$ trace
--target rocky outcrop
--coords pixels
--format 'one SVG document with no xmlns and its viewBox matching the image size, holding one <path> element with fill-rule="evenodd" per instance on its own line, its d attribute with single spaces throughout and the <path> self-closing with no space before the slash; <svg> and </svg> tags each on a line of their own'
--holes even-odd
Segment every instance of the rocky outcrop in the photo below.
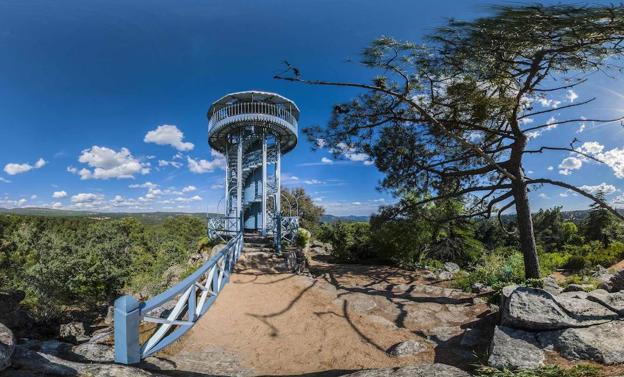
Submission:
<svg viewBox="0 0 624 377">
<path fill-rule="evenodd" d="M 414 355 L 422 352 L 426 351 L 427 347 L 424 343 L 417 340 L 409 340 L 407 341 L 401 342 L 394 345 L 388 349 L 387 353 L 395 357 L 401 357 Z"/>
<path fill-rule="evenodd" d="M 545 355 L 543 350 L 541 349 L 534 333 L 502 326 L 496 326 L 490 347 L 490 355 L 488 361 L 489 365 L 498 368 L 517 368 L 532 369 L 540 367 L 544 365 Z"/>
<path fill-rule="evenodd" d="M 16 341 L 14 336 L 11 330 L 7 327 L 0 323 L 0 371 L 4 370 L 11 365 L 11 360 L 15 350 Z"/>
<path fill-rule="evenodd" d="M 466 372 L 452 366 L 436 363 L 435 364 L 419 365 L 415 365 L 398 368 L 377 369 L 365 370 L 346 375 L 352 377 L 469 377 L 470 375 Z"/>
<path fill-rule="evenodd" d="M 568 359 L 592 360 L 606 364 L 624 364 L 624 291 L 612 293 L 600 289 L 589 292 L 574 289 L 554 295 L 542 289 L 512 286 L 503 289 L 501 304 L 501 326 L 497 327 L 491 342 L 489 364 L 495 367 L 536 368 L 543 364 L 545 350 L 556 351 Z"/>
<path fill-rule="evenodd" d="M 541 289 L 525 287 L 518 287 L 513 290 L 509 297 L 505 298 L 501 308 L 502 312 L 501 323 L 506 326 L 519 329 L 532 330 L 553 330 L 574 327 L 585 327 L 604 323 L 617 318 L 618 314 L 597 303 L 584 299 L 559 295 L 555 296 Z"/>
</svg>

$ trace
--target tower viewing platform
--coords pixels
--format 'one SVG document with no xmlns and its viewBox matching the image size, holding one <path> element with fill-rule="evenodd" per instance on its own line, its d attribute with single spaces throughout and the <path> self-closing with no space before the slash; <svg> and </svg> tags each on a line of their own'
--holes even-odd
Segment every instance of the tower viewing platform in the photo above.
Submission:
<svg viewBox="0 0 624 377">
<path fill-rule="evenodd" d="M 259 91 L 247 91 L 228 94 L 214 102 L 208 110 L 208 141 L 210 146 L 217 151 L 224 154 L 226 161 L 226 174 L 224 188 L 224 217 L 210 220 L 209 227 L 213 237 L 218 230 L 235 234 L 239 223 L 238 219 L 243 219 L 244 230 L 257 231 L 265 235 L 275 232 L 276 227 L 275 220 L 279 218 L 281 185 L 280 176 L 282 155 L 292 150 L 297 144 L 299 109 L 294 102 L 278 94 Z"/>
</svg>

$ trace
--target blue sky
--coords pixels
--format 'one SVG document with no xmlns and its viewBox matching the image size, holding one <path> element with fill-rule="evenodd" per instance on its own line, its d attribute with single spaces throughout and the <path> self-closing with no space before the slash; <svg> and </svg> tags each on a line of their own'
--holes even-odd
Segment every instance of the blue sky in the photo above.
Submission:
<svg viewBox="0 0 624 377">
<path fill-rule="evenodd" d="M 332 104 L 350 98 L 355 92 L 349 89 L 319 88 L 273 80 L 273 75 L 283 69 L 281 62 L 285 59 L 300 68 L 306 77 L 340 80 L 368 80 L 370 72 L 347 60 L 355 57 L 370 40 L 382 35 L 416 41 L 451 17 L 469 19 L 487 13 L 485 1 L 374 1 L 370 0 L 162 1 L 46 1 L 0 0 L 0 169 L 0 207 L 27 206 L 120 211 L 216 211 L 222 196 L 223 164 L 208 148 L 206 112 L 211 102 L 230 92 L 253 89 L 277 92 L 294 100 L 301 110 L 300 126 L 326 123 Z M 304 187 L 331 215 L 370 214 L 381 204 L 392 202 L 392 197 L 375 189 L 381 176 L 375 167 L 359 161 L 321 162 L 332 158 L 327 151 L 312 152 L 309 143 L 302 137 L 296 149 L 282 158 L 286 185 Z M 576 159 L 566 153 L 547 152 L 528 161 L 529 175 L 555 178 L 593 189 L 598 185 L 610 192 L 609 199 L 615 203 L 624 191 L 624 129 L 618 124 L 596 126 L 588 122 L 581 132 L 580 125 L 561 126 L 544 132 L 535 140 L 544 145 L 566 145 L 577 136 L 590 151 L 609 161 L 610 167 Z M 624 114 L 623 78 L 592 75 L 588 83 L 571 93 L 561 93 L 544 102 L 544 109 L 598 96 L 596 102 L 565 115 L 608 118 Z M 588 202 L 561 189 L 545 188 L 532 193 L 533 209 L 562 205 L 568 209 L 586 208 Z M 556 111 L 535 124 L 564 116 Z"/>
</svg>

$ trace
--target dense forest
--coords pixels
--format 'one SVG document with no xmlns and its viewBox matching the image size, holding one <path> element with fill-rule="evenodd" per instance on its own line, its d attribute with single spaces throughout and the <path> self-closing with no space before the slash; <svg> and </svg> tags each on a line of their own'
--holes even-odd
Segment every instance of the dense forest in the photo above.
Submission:
<svg viewBox="0 0 624 377">
<path fill-rule="evenodd" d="M 174 279 L 189 273 L 198 266 L 187 263 L 190 256 L 212 246 L 206 236 L 205 221 L 193 216 L 166 217 L 161 223 L 143 223 L 133 217 L 110 219 L 83 217 L 56 217 L 13 215 L 0 215 L 0 291 L 21 291 L 25 293 L 25 299 L 22 303 L 37 320 L 43 321 L 57 319 L 67 307 L 91 312 L 109 304 L 122 293 L 129 293 L 144 297 L 159 292 Z"/>
</svg>

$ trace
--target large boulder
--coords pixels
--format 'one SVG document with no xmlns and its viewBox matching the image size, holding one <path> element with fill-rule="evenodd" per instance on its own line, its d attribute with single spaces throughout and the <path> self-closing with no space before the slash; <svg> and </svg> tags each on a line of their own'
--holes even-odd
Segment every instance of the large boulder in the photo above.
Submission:
<svg viewBox="0 0 624 377">
<path fill-rule="evenodd" d="M 609 287 L 611 292 L 618 292 L 624 290 L 624 270 L 621 270 L 613 275 L 608 284 Z"/>
<path fill-rule="evenodd" d="M 112 362 L 114 359 L 114 351 L 113 347 L 103 344 L 87 342 L 76 346 L 72 348 L 72 351 L 78 361 L 91 362 Z"/>
<path fill-rule="evenodd" d="M 488 361 L 489 365 L 496 368 L 513 368 L 534 369 L 543 366 L 545 358 L 544 351 L 541 349 L 534 333 L 524 331 L 502 326 L 497 326 L 494 331 L 493 337 L 490 346 L 490 355 Z"/>
<path fill-rule="evenodd" d="M 502 325 L 514 328 L 530 330 L 553 330 L 574 327 L 585 327 L 604 323 L 617 318 L 617 314 L 601 305 L 584 299 L 561 295 L 555 296 L 541 289 L 525 287 L 505 287 L 503 291 L 503 296 L 501 312 L 501 321 Z"/>
<path fill-rule="evenodd" d="M 0 323 L 0 371 L 4 370 L 11 365 L 11 361 L 15 350 L 16 340 L 11 330 L 7 327 Z"/>
<path fill-rule="evenodd" d="M 468 373 L 452 366 L 436 363 L 434 364 L 418 365 L 414 365 L 398 368 L 375 369 L 359 371 L 345 376 L 353 377 L 471 377 Z"/>
<path fill-rule="evenodd" d="M 591 360 L 611 365 L 624 363 L 624 321 L 613 321 L 611 322 L 585 328 L 572 328 L 551 332 L 545 332 L 538 335 L 541 344 L 545 347 L 551 347 L 558 351 L 561 355 L 569 359 Z"/>
</svg>

